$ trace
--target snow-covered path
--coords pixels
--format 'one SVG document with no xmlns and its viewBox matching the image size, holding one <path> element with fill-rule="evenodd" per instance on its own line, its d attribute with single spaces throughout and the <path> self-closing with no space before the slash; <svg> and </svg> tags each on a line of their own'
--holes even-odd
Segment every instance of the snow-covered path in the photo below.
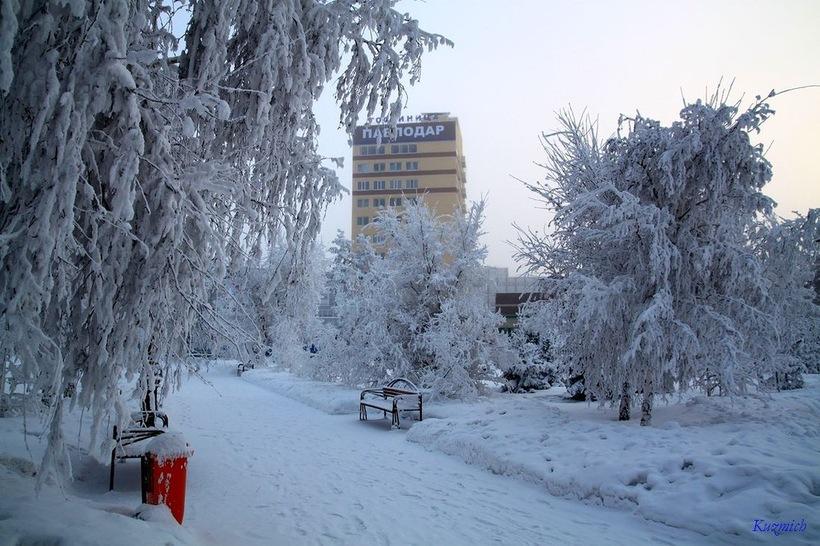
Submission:
<svg viewBox="0 0 820 546">
<path fill-rule="evenodd" d="M 185 527 L 217 544 L 448 544 L 568 544 L 705 543 L 705 537 L 643 520 L 627 513 L 558 498 L 518 480 L 495 475 L 405 441 L 403 431 L 390 431 L 382 420 L 360 423 L 355 416 L 331 416 L 237 378 L 230 367 L 213 368 L 207 377 L 212 387 L 193 379 L 167 401 L 166 408 L 176 429 L 183 430 L 196 452 L 190 463 Z"/>
</svg>

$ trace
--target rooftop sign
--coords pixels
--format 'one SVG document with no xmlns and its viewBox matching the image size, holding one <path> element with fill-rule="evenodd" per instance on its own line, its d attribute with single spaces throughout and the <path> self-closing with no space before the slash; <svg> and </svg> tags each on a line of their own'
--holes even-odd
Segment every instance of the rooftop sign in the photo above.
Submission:
<svg viewBox="0 0 820 546">
<path fill-rule="evenodd" d="M 404 123 L 393 128 L 387 125 L 377 125 L 357 127 L 354 134 L 353 145 L 389 143 L 456 140 L 455 121 L 430 121 L 428 122 L 420 122 Z"/>
</svg>

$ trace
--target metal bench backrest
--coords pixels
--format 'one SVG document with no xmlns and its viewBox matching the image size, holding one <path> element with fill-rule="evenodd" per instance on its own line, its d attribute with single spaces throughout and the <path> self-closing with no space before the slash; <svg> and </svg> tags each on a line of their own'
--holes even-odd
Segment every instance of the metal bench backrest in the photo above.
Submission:
<svg viewBox="0 0 820 546">
<path fill-rule="evenodd" d="M 418 395 L 419 393 L 406 390 L 398 389 L 390 387 L 384 387 L 382 390 L 385 396 L 394 397 L 404 395 Z"/>
</svg>

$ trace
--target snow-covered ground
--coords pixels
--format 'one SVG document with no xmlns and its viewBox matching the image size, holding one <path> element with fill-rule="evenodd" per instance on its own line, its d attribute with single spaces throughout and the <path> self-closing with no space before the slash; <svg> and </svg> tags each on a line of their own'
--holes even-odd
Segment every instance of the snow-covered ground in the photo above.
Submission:
<svg viewBox="0 0 820 546">
<path fill-rule="evenodd" d="M 355 413 L 344 413 L 344 400 L 357 391 L 308 382 L 260 369 L 237 378 L 232 363 L 217 363 L 205 374 L 208 384 L 192 379 L 164 405 L 174 428 L 184 433 L 196 452 L 190 460 L 185 525 L 179 528 L 160 511 L 142 521 L 131 517 L 139 508 L 139 464 L 133 461 L 118 466 L 116 491 L 107 492 L 107 467 L 75 452 L 77 480 L 63 491 L 49 486 L 35 499 L 29 461 L 39 455 L 40 443 L 29 421 L 28 452 L 19 433 L 21 418 L 0 418 L 0 545 L 36 544 L 560 544 L 660 544 L 745 543 L 776 538 L 752 534 L 753 520 L 776 514 L 783 520 L 806 518 L 808 531 L 775 537 L 787 543 L 816 543 L 818 519 L 816 454 L 818 450 L 818 385 L 814 377 L 808 390 L 778 395 L 767 401 L 696 400 L 689 405 L 658 408 L 656 426 L 648 429 L 611 421 L 611 414 L 586 405 L 563 403 L 552 394 L 494 397 L 469 405 L 430 405 L 428 418 L 407 430 L 391 431 L 384 421 L 359 422 Z M 757 403 L 769 404 L 768 416 L 756 416 Z M 609 507 L 578 501 L 600 499 Z M 772 426 L 780 413 L 789 421 Z"/>
<path fill-rule="evenodd" d="M 720 398 L 700 396 L 656 408 L 652 427 L 640 427 L 638 421 L 617 422 L 615 410 L 566 400 L 557 392 L 528 395 L 501 396 L 475 404 L 447 406 L 442 419 L 428 419 L 409 430 L 408 440 L 450 454 L 491 471 L 541 485 L 553 494 L 609 506 L 618 506 L 645 519 L 692 530 L 709 537 L 724 535 L 731 541 L 770 540 L 771 536 L 750 533 L 756 519 L 771 521 L 807 520 L 808 528 L 802 539 L 820 545 L 820 389 L 817 377 L 810 377 L 808 389 L 773 394 L 769 397 Z"/>
<path fill-rule="evenodd" d="M 562 387 L 534 394 L 496 395 L 471 403 L 430 404 L 425 408 L 426 421 L 413 423 L 406 440 L 453 456 L 491 472 L 537 484 L 554 495 L 622 509 L 644 519 L 694 531 L 704 537 L 732 542 L 770 541 L 771 534 L 752 533 L 756 520 L 783 522 L 806 519 L 807 532 L 793 535 L 789 540 L 820 543 L 820 443 L 820 376 L 806 376 L 807 388 L 761 396 L 730 398 L 696 396 L 657 405 L 653 427 L 640 427 L 637 420 L 618 423 L 613 409 L 565 400 Z M 301 379 L 284 373 L 257 370 L 243 378 L 332 413 L 343 412 L 345 400 L 356 400 L 356 390 Z M 355 414 L 355 405 L 347 410 Z"/>
</svg>

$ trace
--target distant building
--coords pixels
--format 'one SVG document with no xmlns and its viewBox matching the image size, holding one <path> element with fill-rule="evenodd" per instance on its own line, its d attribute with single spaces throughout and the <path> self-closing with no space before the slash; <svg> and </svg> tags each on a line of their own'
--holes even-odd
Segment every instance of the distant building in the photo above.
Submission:
<svg viewBox="0 0 820 546">
<path fill-rule="evenodd" d="M 508 268 L 484 266 L 486 293 L 486 304 L 488 309 L 499 312 L 507 319 L 501 327 L 503 329 L 511 329 L 515 326 L 520 306 L 527 301 L 540 299 L 543 297 L 538 288 L 539 277 L 510 276 Z M 335 312 L 335 303 L 336 294 L 326 286 L 321 296 L 318 312 L 318 316 L 323 322 L 335 325 L 338 321 Z"/>
<path fill-rule="evenodd" d="M 488 306 L 502 314 L 506 320 L 501 329 L 512 329 L 516 324 L 520 306 L 528 301 L 542 299 L 542 295 L 539 291 L 539 278 L 524 276 L 509 276 L 508 268 L 494 267 L 484 267 L 488 280 L 487 289 Z"/>
<path fill-rule="evenodd" d="M 353 187 L 351 236 L 354 242 L 360 234 L 375 237 L 368 228 L 381 209 L 388 207 L 400 209 L 409 202 L 424 196 L 424 202 L 437 216 L 450 215 L 456 210 L 463 212 L 466 206 L 466 165 L 458 119 L 446 113 L 434 113 L 415 116 L 403 116 L 394 130 L 386 125 L 357 126 L 353 139 L 352 170 Z M 377 244 L 384 242 L 373 240 Z"/>
</svg>

